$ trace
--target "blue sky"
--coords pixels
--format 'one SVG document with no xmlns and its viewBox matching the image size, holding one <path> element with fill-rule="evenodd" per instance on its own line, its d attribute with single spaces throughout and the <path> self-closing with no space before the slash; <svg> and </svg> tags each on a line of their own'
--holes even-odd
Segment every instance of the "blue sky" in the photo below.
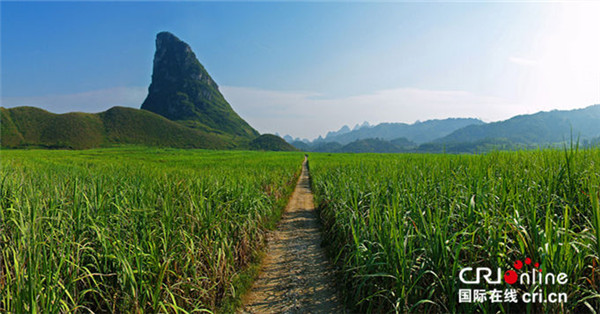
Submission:
<svg viewBox="0 0 600 314">
<path fill-rule="evenodd" d="M 346 124 L 414 121 L 450 117 L 474 117 L 492 121 L 541 110 L 582 108 L 600 102 L 600 7 L 595 2 L 533 3 L 498 2 L 356 3 L 324 2 L 126 2 L 1 2 L 1 68 L 2 106 L 35 105 L 53 112 L 83 111 L 98 112 L 116 105 L 139 107 L 146 95 L 151 76 L 155 34 L 164 30 L 172 32 L 190 45 L 236 111 L 259 131 L 313 138 Z"/>
</svg>

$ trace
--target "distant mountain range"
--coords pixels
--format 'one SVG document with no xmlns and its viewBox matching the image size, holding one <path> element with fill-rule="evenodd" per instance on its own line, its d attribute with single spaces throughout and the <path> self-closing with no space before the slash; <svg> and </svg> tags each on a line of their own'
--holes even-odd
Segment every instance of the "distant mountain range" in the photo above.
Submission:
<svg viewBox="0 0 600 314">
<path fill-rule="evenodd" d="M 575 141 L 584 146 L 597 145 L 600 141 L 600 105 L 594 105 L 583 109 L 544 112 L 528 115 L 520 115 L 500 122 L 486 123 L 477 119 L 452 118 L 441 120 L 431 120 L 412 124 L 396 123 L 384 123 L 374 126 L 359 127 L 352 130 L 346 125 L 336 132 L 329 132 L 325 138 L 320 137 L 312 142 L 306 141 L 292 140 L 291 144 L 299 149 L 306 151 L 330 152 L 442 152 L 463 153 L 482 152 L 496 149 L 501 150 L 558 146 Z M 290 135 L 284 139 L 291 140 Z"/>
<path fill-rule="evenodd" d="M 377 138 L 389 141 L 398 138 L 405 138 L 418 144 L 429 142 L 447 135 L 463 127 L 471 125 L 480 125 L 485 123 L 481 120 L 469 118 L 452 118 L 441 120 L 430 120 L 423 122 L 417 122 L 413 124 L 397 123 L 382 123 L 375 126 L 370 126 L 367 124 L 348 132 L 343 132 L 344 128 L 337 132 L 331 132 L 321 141 L 330 142 L 337 142 L 343 145 L 359 140 L 373 138 Z"/>
<path fill-rule="evenodd" d="M 297 150 L 282 139 L 274 135 L 261 135 L 235 112 L 220 92 L 217 85 L 197 59 L 190 46 L 169 32 L 162 32 L 157 35 L 152 80 L 148 95 L 140 109 L 114 107 L 104 112 L 93 114 L 77 112 L 64 114 L 54 114 L 35 107 L 0 108 L 1 120 L 0 134 L 1 146 L 10 148 L 29 147 L 64 148 L 80 149 L 125 144 L 191 148 L 275 150 Z"/>
</svg>

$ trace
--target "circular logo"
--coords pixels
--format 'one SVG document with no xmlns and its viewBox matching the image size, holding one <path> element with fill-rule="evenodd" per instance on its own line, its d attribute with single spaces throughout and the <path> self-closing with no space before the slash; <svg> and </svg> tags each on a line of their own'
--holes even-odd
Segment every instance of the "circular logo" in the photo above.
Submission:
<svg viewBox="0 0 600 314">
<path fill-rule="evenodd" d="M 513 284 L 517 281 L 518 277 L 517 273 L 516 272 L 512 270 L 509 270 L 505 272 L 504 277 L 505 282 L 512 285 Z"/>
</svg>

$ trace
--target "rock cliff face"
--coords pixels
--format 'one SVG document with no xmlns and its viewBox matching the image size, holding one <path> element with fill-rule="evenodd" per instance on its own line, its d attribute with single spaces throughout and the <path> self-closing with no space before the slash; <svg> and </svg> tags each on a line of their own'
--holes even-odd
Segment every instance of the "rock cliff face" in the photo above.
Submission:
<svg viewBox="0 0 600 314">
<path fill-rule="evenodd" d="M 153 69 L 152 80 L 147 97 L 140 108 L 162 115 L 171 120 L 180 122 L 187 126 L 222 133 L 226 133 L 244 137 L 253 138 L 259 134 L 234 111 L 220 92 L 217 85 L 197 59 L 190 46 L 169 32 L 162 32 L 157 35 Z"/>
</svg>

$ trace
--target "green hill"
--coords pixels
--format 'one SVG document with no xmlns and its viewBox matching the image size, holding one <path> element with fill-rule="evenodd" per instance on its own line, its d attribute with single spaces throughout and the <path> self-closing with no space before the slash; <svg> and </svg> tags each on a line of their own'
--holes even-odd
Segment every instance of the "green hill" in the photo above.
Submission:
<svg viewBox="0 0 600 314">
<path fill-rule="evenodd" d="M 1 108 L 2 131 L 0 140 L 2 147 L 14 148 L 31 146 L 51 148 L 63 148 L 82 149 L 120 144 L 133 144 L 187 148 L 212 148 L 219 149 L 232 148 L 236 146 L 235 141 L 231 136 L 227 137 L 188 128 L 156 114 L 143 110 L 120 107 L 114 107 L 104 112 L 95 114 L 81 113 L 54 114 L 38 108 L 30 107 L 18 107 L 9 109 Z"/>
<path fill-rule="evenodd" d="M 263 134 L 251 141 L 248 147 L 253 150 L 279 151 L 293 151 L 298 150 L 295 148 L 280 137 L 275 135 L 269 134 Z"/>
<path fill-rule="evenodd" d="M 582 109 L 563 111 L 556 110 L 548 112 L 541 112 L 529 115 L 520 115 L 504 121 L 497 122 L 480 125 L 472 125 L 459 129 L 448 135 L 434 142 L 438 143 L 466 143 L 494 139 L 502 139 L 516 144 L 535 145 L 544 145 L 562 143 L 570 140 L 572 135 L 574 140 L 589 140 L 600 136 L 600 105 L 595 105 Z"/>
<path fill-rule="evenodd" d="M 4 146 L 11 147 L 17 146 L 24 141 L 22 134 L 18 130 L 9 114 L 7 109 L 0 107 L 0 144 L 3 148 Z"/>
<path fill-rule="evenodd" d="M 195 129 L 188 128 L 149 111 L 130 108 L 118 107 L 113 107 L 107 111 L 99 114 L 105 126 L 107 139 L 109 143 L 131 143 L 148 145 L 153 146 L 164 146 L 190 148 L 203 148 L 218 149 L 233 148 L 237 146 L 236 140 L 231 136 L 214 134 Z"/>
<path fill-rule="evenodd" d="M 104 142 L 102 121 L 99 116 L 93 114 L 81 113 L 69 113 L 60 115 L 54 114 L 38 108 L 32 107 L 19 107 L 8 109 L 2 108 L 2 118 L 3 126 L 6 121 L 12 121 L 14 128 L 13 132 L 18 133 L 17 137 L 8 135 L 5 139 L 4 127 L 2 135 L 2 147 L 38 146 L 52 148 L 70 147 L 71 148 L 85 148 L 98 147 Z"/>
</svg>

